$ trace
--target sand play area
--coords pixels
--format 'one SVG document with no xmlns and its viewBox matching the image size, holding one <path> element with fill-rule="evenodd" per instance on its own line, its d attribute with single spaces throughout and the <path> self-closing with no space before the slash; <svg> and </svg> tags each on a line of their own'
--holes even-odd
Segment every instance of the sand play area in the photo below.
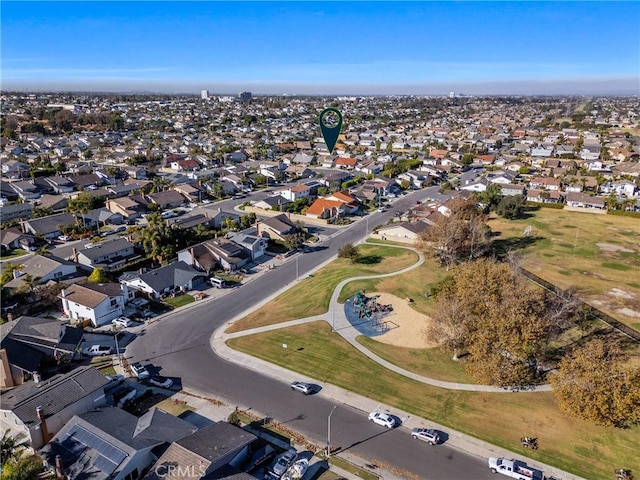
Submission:
<svg viewBox="0 0 640 480">
<path fill-rule="evenodd" d="M 375 336 L 375 340 L 397 346 L 413 348 L 430 348 L 435 346 L 435 344 L 427 340 L 422 332 L 427 322 L 431 321 L 430 317 L 423 315 L 412 308 L 407 300 L 387 293 L 377 292 L 366 292 L 367 297 L 378 295 L 377 302 L 380 305 L 393 305 L 393 311 L 381 317 L 383 322 L 388 322 L 389 329 L 383 334 Z"/>
</svg>

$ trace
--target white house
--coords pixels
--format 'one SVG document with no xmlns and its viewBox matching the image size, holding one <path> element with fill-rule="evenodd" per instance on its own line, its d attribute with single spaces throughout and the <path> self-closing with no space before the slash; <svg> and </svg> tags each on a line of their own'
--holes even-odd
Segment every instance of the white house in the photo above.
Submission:
<svg viewBox="0 0 640 480">
<path fill-rule="evenodd" d="M 94 327 L 98 327 L 107 324 L 112 320 L 122 315 L 126 304 L 134 298 L 134 292 L 129 290 L 127 285 L 114 283 L 98 284 L 86 283 L 84 284 L 74 284 L 67 288 L 62 290 L 60 296 L 64 313 L 70 318 L 76 320 L 89 319 Z"/>
</svg>

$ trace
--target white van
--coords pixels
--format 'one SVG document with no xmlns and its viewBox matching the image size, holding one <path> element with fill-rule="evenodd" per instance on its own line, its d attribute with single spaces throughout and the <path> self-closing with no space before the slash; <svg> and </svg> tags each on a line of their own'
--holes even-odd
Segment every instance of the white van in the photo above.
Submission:
<svg viewBox="0 0 640 480">
<path fill-rule="evenodd" d="M 217 288 L 225 288 L 226 284 L 224 279 L 217 277 L 211 277 L 210 280 L 211 285 Z"/>
</svg>

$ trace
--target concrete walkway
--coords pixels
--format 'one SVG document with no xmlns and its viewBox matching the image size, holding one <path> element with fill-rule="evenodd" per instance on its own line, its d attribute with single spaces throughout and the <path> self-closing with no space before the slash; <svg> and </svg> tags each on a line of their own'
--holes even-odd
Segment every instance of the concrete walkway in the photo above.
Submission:
<svg viewBox="0 0 640 480">
<path fill-rule="evenodd" d="M 414 380 L 430 385 L 445 389 L 482 392 L 499 393 L 523 391 L 529 392 L 536 391 L 551 391 L 550 385 L 537 386 L 524 390 L 512 389 L 485 385 L 457 383 L 437 380 L 414 373 L 404 369 L 383 359 L 360 344 L 356 339 L 360 334 L 347 317 L 344 304 L 339 304 L 338 299 L 344 287 L 349 283 L 354 281 L 389 277 L 403 274 L 416 268 L 424 263 L 424 256 L 414 248 L 401 246 L 397 247 L 413 251 L 419 256 L 419 260 L 414 264 L 401 270 L 385 274 L 353 277 L 344 280 L 337 285 L 332 295 L 328 312 L 323 314 L 247 330 L 226 335 L 223 330 L 228 329 L 228 324 L 214 333 L 214 350 L 223 357 L 227 339 L 250 335 L 322 320 L 331 323 L 333 330 L 339 334 L 355 348 L 368 357 L 386 368 Z"/>
<path fill-rule="evenodd" d="M 412 247 L 397 247 L 412 250 L 420 256 L 418 262 L 402 270 L 386 274 L 367 276 L 353 277 L 340 282 L 334 290 L 330 302 L 329 310 L 323 314 L 228 334 L 224 332 L 232 323 L 247 315 L 243 314 L 216 330 L 211 338 L 211 346 L 217 355 L 227 360 L 261 372 L 285 383 L 289 383 L 295 379 L 299 379 L 300 375 L 284 368 L 232 349 L 225 344 L 227 340 L 240 337 L 317 321 L 325 321 L 331 324 L 334 331 L 369 358 L 397 373 L 429 385 L 447 389 L 481 392 L 502 393 L 519 391 L 484 385 L 464 384 L 441 381 L 416 374 L 384 360 L 357 342 L 356 337 L 360 334 L 347 318 L 344 305 L 338 302 L 339 295 L 345 285 L 353 281 L 394 276 L 407 272 L 420 266 L 424 261 L 423 256 Z M 453 431 L 449 428 L 411 415 L 396 408 L 390 407 L 350 391 L 329 384 L 324 386 L 319 394 L 356 408 L 366 413 L 376 410 L 393 413 L 402 419 L 402 428 L 411 429 L 417 427 L 435 428 L 448 433 L 449 437 L 447 445 L 478 457 L 485 459 L 492 456 L 514 458 L 514 453 L 462 433 Z M 545 475 L 568 480 L 584 480 L 577 476 L 518 454 L 518 458 L 545 471 Z M 382 478 L 392 480 L 397 479 L 391 472 L 378 472 Z M 549 391 L 551 386 L 543 385 L 527 391 Z M 362 465 L 362 459 L 352 455 L 351 462 Z M 308 381 L 320 382 L 308 376 Z M 346 479 L 354 477 L 345 475 Z"/>
</svg>

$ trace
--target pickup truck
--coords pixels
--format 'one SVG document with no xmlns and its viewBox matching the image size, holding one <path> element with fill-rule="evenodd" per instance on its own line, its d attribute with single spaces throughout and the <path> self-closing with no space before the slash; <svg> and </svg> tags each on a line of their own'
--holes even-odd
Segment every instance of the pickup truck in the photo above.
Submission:
<svg viewBox="0 0 640 480">
<path fill-rule="evenodd" d="M 543 472 L 527 465 L 526 463 L 513 459 L 510 460 L 502 458 L 492 457 L 488 459 L 488 466 L 492 473 L 500 473 L 511 478 L 514 478 L 518 480 L 543 480 L 544 476 Z"/>
<path fill-rule="evenodd" d="M 102 345 L 95 344 L 88 347 L 83 350 L 83 354 L 90 356 L 104 356 L 112 354 L 113 352 L 111 347 Z"/>
</svg>

